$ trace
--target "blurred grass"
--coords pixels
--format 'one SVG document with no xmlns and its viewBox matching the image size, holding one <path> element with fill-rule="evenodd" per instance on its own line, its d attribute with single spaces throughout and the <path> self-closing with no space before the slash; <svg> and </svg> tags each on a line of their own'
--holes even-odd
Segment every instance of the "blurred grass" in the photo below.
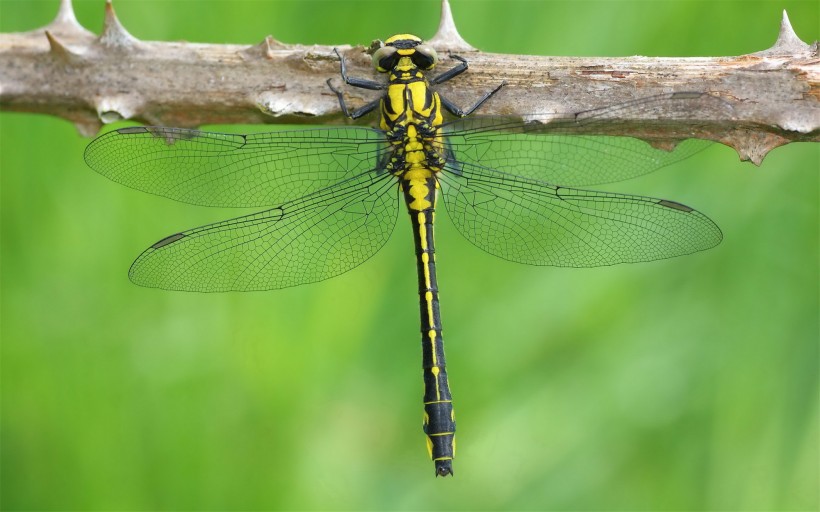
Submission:
<svg viewBox="0 0 820 512">
<path fill-rule="evenodd" d="M 818 261 L 820 148 L 798 143 L 773 151 L 760 168 L 739 163 L 734 151 L 718 145 L 672 168 L 610 188 L 667 197 L 699 208 L 719 223 L 727 238 L 717 249 L 683 258 L 640 265 L 578 270 L 520 266 L 485 255 L 463 240 L 443 216 L 437 239 L 448 357 L 459 422 L 459 450 L 454 480 L 437 481 L 423 447 L 415 271 L 409 227 L 400 225 L 389 245 L 363 267 L 325 283 L 268 293 L 199 295 L 140 289 L 126 279 L 127 266 L 146 245 L 176 230 L 227 217 L 226 212 L 184 205 L 117 186 L 92 173 L 81 161 L 86 141 L 65 121 L 39 116 L 4 113 L 0 118 L 2 305 L 2 509 L 9 510 L 531 509 L 550 510 L 818 510 Z M 755 52 L 773 44 L 783 7 L 803 40 L 816 39 L 820 9 L 816 2 L 452 1 L 461 35 L 485 51 L 555 55 L 729 55 Z M 115 5 L 126 28 L 142 39 L 254 44 L 268 33 L 292 43 L 363 43 L 407 30 L 429 38 L 438 22 L 438 1 L 403 2 L 119 1 Z M 20 31 L 42 26 L 52 18 L 58 2 L 1 0 L 0 31 Z M 103 1 L 77 1 L 78 18 L 90 29 L 101 27 Z"/>
</svg>

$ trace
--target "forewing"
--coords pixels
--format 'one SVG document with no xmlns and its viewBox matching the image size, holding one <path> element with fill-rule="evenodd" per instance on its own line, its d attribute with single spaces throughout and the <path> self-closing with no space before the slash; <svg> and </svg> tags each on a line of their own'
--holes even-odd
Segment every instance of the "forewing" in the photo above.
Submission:
<svg viewBox="0 0 820 512">
<path fill-rule="evenodd" d="M 90 143 L 85 152 L 85 160 L 92 169 L 114 181 L 135 189 L 196 205 L 230 207 L 267 207 L 289 201 L 376 167 L 380 153 L 385 146 L 383 132 L 363 127 L 345 127 L 244 134 L 213 133 L 187 129 L 159 127 L 130 127 L 112 131 L 102 135 Z"/>
<path fill-rule="evenodd" d="M 398 209 L 398 193 L 394 178 L 390 174 L 367 172 L 295 201 L 285 203 L 269 210 L 185 231 L 161 240 L 142 253 L 133 264 L 129 272 L 130 279 L 138 285 L 167 289 L 206 292 L 263 290 L 283 288 L 323 280 L 343 273 L 359 265 L 373 255 L 385 244 L 395 225 Z"/>
<path fill-rule="evenodd" d="M 560 187 L 470 164 L 464 164 L 458 168 L 445 168 L 440 177 L 446 209 L 457 228 L 469 241 L 489 253 L 509 260 L 527 264 L 575 267 L 589 267 L 663 259 L 708 249 L 718 244 L 723 238 L 719 228 L 703 214 L 676 202 L 646 197 Z"/>
<path fill-rule="evenodd" d="M 570 186 L 583 186 L 620 181 L 642 175 L 686 158 L 711 145 L 709 141 L 694 139 L 685 140 L 675 145 L 665 141 L 668 147 L 659 149 L 642 140 L 630 137 L 602 135 L 590 135 L 604 122 L 616 116 L 620 119 L 634 119 L 649 126 L 660 111 L 666 120 L 681 115 L 691 116 L 701 110 L 729 115 L 730 107 L 721 99 L 705 94 L 670 93 L 641 99 L 621 104 L 579 113 L 524 116 L 527 121 L 516 118 L 476 116 L 453 122 L 445 127 L 451 160 L 467 162 L 538 180 Z"/>
</svg>

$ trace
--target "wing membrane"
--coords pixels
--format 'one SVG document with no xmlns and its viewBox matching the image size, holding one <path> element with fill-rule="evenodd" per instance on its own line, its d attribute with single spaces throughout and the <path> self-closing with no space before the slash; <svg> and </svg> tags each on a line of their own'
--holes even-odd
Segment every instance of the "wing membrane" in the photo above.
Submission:
<svg viewBox="0 0 820 512">
<path fill-rule="evenodd" d="M 383 132 L 361 127 L 344 127 L 246 134 L 231 134 L 165 127 L 130 127 L 109 132 L 92 141 L 85 151 L 85 160 L 92 169 L 114 181 L 136 189 L 188 203 L 207 206 L 236 207 L 268 207 L 297 198 L 376 167 L 384 144 Z"/>
<path fill-rule="evenodd" d="M 323 280 L 343 273 L 363 263 L 385 244 L 395 225 L 398 209 L 398 196 L 394 178 L 390 175 L 366 172 L 300 199 L 262 212 L 204 226 L 172 235 L 156 243 L 141 254 L 133 264 L 129 272 L 130 279 L 138 285 L 167 289 L 206 292 L 263 290 L 283 288 Z"/>
<path fill-rule="evenodd" d="M 466 163 L 457 168 L 446 168 L 440 175 L 444 200 L 448 213 L 458 229 L 469 241 L 489 253 L 509 260 L 527 264 L 578 267 L 589 267 L 663 259 L 707 249 L 719 243 L 723 237 L 719 228 L 704 215 L 686 206 L 675 202 L 639 196 L 566 188 Z"/>
<path fill-rule="evenodd" d="M 570 186 L 584 186 L 624 180 L 642 175 L 686 158 L 712 144 L 708 141 L 691 139 L 681 142 L 669 151 L 655 148 L 643 140 L 623 136 L 589 135 L 597 125 L 616 116 L 620 119 L 635 119 L 645 124 L 653 121 L 660 110 L 666 119 L 681 116 L 694 117 L 699 111 L 722 112 L 728 115 L 731 107 L 721 99 L 706 94 L 692 93 L 673 93 L 654 96 L 580 113 L 526 116 L 531 122 L 523 121 L 519 118 L 473 116 L 446 125 L 448 147 L 454 160 L 467 162 L 538 180 Z"/>
</svg>

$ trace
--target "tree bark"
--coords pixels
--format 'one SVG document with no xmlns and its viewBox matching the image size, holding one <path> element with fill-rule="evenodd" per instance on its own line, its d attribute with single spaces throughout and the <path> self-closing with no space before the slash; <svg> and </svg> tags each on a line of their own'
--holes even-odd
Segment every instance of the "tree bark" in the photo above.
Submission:
<svg viewBox="0 0 820 512">
<path fill-rule="evenodd" d="M 808 46 L 796 36 L 784 11 L 779 36 L 773 48 L 748 55 L 711 58 L 582 58 L 492 54 L 476 51 L 458 35 L 447 1 L 443 0 L 441 25 L 430 42 L 440 53 L 442 70 L 456 64 L 447 54 L 462 55 L 471 64 L 468 72 L 439 87 L 440 92 L 464 107 L 504 80 L 506 87 L 481 108 L 481 115 L 503 115 L 544 122 L 608 106 L 594 123 L 580 124 L 577 133 L 633 135 L 661 147 L 673 146 L 679 140 L 694 137 L 716 141 L 735 148 L 742 159 L 760 163 L 769 150 L 792 141 L 820 141 L 820 61 L 817 42 Z M 94 135 L 103 124 L 126 119 L 157 125 L 188 127 L 222 123 L 300 123 L 321 124 L 346 122 L 325 80 L 332 79 L 341 87 L 338 59 L 330 46 L 285 45 L 268 36 L 256 46 L 139 41 L 128 33 L 118 20 L 108 0 L 103 34 L 96 36 L 79 25 L 69 0 L 63 0 L 57 18 L 46 27 L 28 32 L 0 34 L 0 106 L 3 110 L 42 113 L 59 116 L 74 122 L 83 135 Z M 337 46 L 347 62 L 349 75 L 385 80 L 372 70 L 368 53 L 372 47 Z M 685 108 L 661 101 L 642 111 L 619 107 L 650 97 L 688 97 Z M 346 97 L 354 107 L 378 97 L 379 92 L 345 87 Z"/>
</svg>

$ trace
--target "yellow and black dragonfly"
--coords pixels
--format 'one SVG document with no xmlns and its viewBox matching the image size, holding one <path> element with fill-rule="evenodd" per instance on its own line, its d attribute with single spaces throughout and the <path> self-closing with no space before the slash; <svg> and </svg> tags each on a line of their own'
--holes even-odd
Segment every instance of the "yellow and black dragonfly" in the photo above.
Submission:
<svg viewBox="0 0 820 512">
<path fill-rule="evenodd" d="M 466 71 L 468 62 L 454 55 L 455 65 L 437 76 L 426 75 L 439 62 L 435 50 L 414 35 L 395 35 L 373 54 L 373 67 L 389 76 L 385 83 L 348 76 L 341 56 L 341 78 L 351 86 L 383 91 L 382 98 L 350 111 L 341 92 L 328 82 L 346 116 L 357 118 L 379 109 L 380 128 L 354 127 L 318 128 L 242 135 L 162 127 L 129 127 L 112 131 L 95 139 L 85 151 L 85 160 L 95 171 L 126 186 L 191 204 L 222 207 L 262 207 L 264 211 L 176 233 L 149 246 L 130 267 L 129 279 L 142 286 L 200 292 L 271 290 L 315 282 L 341 274 L 365 262 L 385 244 L 394 229 L 402 197 L 412 220 L 420 295 L 424 388 L 424 430 L 437 475 L 450 475 L 455 454 L 455 421 L 444 357 L 433 230 L 439 191 L 451 221 L 470 242 L 491 254 L 525 264 L 587 267 L 670 258 L 710 248 L 722 241 L 720 229 L 704 215 L 675 201 L 568 187 L 630 179 L 691 155 L 709 143 L 693 140 L 683 142 L 672 151 L 661 151 L 636 138 L 572 135 L 572 129 L 617 111 L 651 110 L 663 102 L 688 101 L 692 94 L 668 94 L 604 109 L 562 116 L 545 125 L 500 117 L 468 116 L 501 88 L 501 84 L 463 111 L 432 88 Z M 444 109 L 457 118 L 445 123 Z"/>
</svg>

